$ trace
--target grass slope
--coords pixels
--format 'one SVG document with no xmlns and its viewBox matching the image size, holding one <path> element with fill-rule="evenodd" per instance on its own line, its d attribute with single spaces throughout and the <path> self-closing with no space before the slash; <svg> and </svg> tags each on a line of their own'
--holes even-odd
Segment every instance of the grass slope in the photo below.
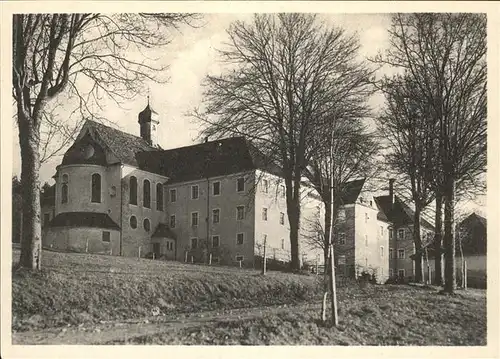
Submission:
<svg viewBox="0 0 500 359">
<path fill-rule="evenodd" d="M 151 316 L 154 311 L 164 314 L 279 304 L 290 304 L 311 299 L 321 291 L 321 283 L 316 276 L 303 276 L 272 272 L 263 278 L 257 271 L 234 268 L 211 267 L 180 263 L 95 255 L 44 251 L 42 257 L 42 272 L 32 273 L 21 270 L 14 270 L 12 277 L 12 295 L 13 329 L 17 331 L 75 324 Z M 19 254 L 18 250 L 13 254 L 15 263 Z"/>
<path fill-rule="evenodd" d="M 364 288 L 354 287 L 341 289 L 339 298 L 340 322 L 339 328 L 330 328 L 319 322 L 319 306 L 313 305 L 299 310 L 292 307 L 285 313 L 268 314 L 255 319 L 240 321 L 229 321 L 199 327 L 168 331 L 161 334 L 138 337 L 124 341 L 115 341 L 107 344 L 123 344 L 218 345 L 486 345 L 486 300 L 484 291 L 471 290 L 452 297 L 439 295 L 436 289 L 413 288 L 408 286 L 370 286 Z"/>
</svg>

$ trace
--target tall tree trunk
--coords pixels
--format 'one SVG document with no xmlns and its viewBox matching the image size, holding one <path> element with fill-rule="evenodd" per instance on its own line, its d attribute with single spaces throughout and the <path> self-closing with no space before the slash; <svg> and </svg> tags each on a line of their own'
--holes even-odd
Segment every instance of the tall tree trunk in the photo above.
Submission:
<svg viewBox="0 0 500 359">
<path fill-rule="evenodd" d="M 289 221 L 290 229 L 291 258 L 290 266 L 292 271 L 297 271 L 301 269 L 300 243 L 299 241 L 300 219 L 300 195 L 298 195 L 298 189 L 296 188 L 296 184 L 294 184 L 293 196 L 287 199 L 287 212 Z"/>
<path fill-rule="evenodd" d="M 448 293 L 453 294 L 456 288 L 456 268 L 455 251 L 454 228 L 454 216 L 455 196 L 454 192 L 455 188 L 455 181 L 451 177 L 447 182 L 445 189 L 444 202 L 444 235 L 445 257 L 445 278 L 444 291 Z"/>
<path fill-rule="evenodd" d="M 21 180 L 22 192 L 22 211 L 23 215 L 20 266 L 34 270 L 40 270 L 41 266 L 41 219 L 39 169 L 40 165 L 39 149 L 40 139 L 39 131 L 33 119 L 23 117 L 23 114 L 18 113 L 19 134 L 22 164 Z"/>
<path fill-rule="evenodd" d="M 324 258 L 325 270 L 327 265 L 329 256 L 328 240 L 329 240 L 328 236 L 330 232 L 331 222 L 331 214 L 332 210 L 331 209 L 330 201 L 328 198 L 328 201 L 323 201 L 325 205 L 324 224 L 324 239 L 323 237 L 324 243 L 323 249 L 324 251 Z M 326 274 L 326 269 L 325 272 Z"/>
<path fill-rule="evenodd" d="M 421 213 L 420 206 L 416 203 L 414 215 L 413 238 L 415 246 L 416 255 L 414 259 L 415 263 L 415 282 L 420 283 L 423 281 L 423 277 L 422 254 L 422 246 L 420 228 L 420 219 Z"/>
<path fill-rule="evenodd" d="M 436 195 L 435 221 L 434 243 L 435 260 L 435 279 L 434 284 L 440 286 L 443 284 L 442 271 L 442 195 L 438 192 Z"/>
</svg>

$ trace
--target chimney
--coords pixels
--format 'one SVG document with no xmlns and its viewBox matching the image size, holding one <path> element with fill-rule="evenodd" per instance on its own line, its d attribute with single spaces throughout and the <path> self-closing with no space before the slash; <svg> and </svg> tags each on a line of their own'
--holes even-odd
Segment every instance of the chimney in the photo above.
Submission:
<svg viewBox="0 0 500 359">
<path fill-rule="evenodd" d="M 391 206 L 391 209 L 394 204 L 394 185 L 395 179 L 389 179 L 389 194 Z"/>
<path fill-rule="evenodd" d="M 207 143 L 209 139 L 209 136 L 206 136 L 204 140 L 205 143 Z"/>
</svg>

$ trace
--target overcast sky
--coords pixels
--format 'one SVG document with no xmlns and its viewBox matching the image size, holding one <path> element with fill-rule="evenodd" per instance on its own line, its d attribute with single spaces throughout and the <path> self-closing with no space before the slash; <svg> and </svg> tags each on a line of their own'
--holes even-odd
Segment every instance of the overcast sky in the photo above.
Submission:
<svg viewBox="0 0 500 359">
<path fill-rule="evenodd" d="M 155 55 L 161 58 L 162 63 L 167 63 L 170 67 L 169 72 L 170 80 L 169 84 L 149 84 L 151 105 L 160 115 L 159 145 L 166 149 L 194 144 L 198 133 L 198 126 L 185 114 L 201 103 L 202 89 L 201 84 L 205 74 L 221 72 L 215 49 L 220 49 L 227 40 L 226 30 L 233 20 L 249 20 L 254 15 L 247 13 L 245 14 L 205 14 L 202 28 L 182 28 L 180 32 L 174 33 L 173 41 L 167 49 Z M 348 32 L 358 34 L 361 46 L 361 56 L 373 56 L 379 51 L 385 49 L 388 43 L 387 31 L 390 21 L 389 15 L 379 14 L 326 14 L 321 16 L 329 23 L 342 27 Z M 137 115 L 147 104 L 147 92 L 136 97 L 134 101 L 123 105 L 123 109 L 112 103 L 104 103 L 105 110 L 102 115 L 115 124 L 117 128 L 139 136 L 139 126 L 137 122 Z M 41 167 L 41 181 L 52 183 L 51 177 L 55 172 L 55 166 L 61 162 L 61 156 L 45 164 Z M 17 135 L 13 155 L 13 166 L 14 174 L 20 174 L 20 161 Z M 375 109 L 381 104 L 380 97 L 370 102 Z M 479 204 L 485 205 L 485 199 L 479 199 Z M 472 203 L 471 207 L 478 207 Z"/>
</svg>

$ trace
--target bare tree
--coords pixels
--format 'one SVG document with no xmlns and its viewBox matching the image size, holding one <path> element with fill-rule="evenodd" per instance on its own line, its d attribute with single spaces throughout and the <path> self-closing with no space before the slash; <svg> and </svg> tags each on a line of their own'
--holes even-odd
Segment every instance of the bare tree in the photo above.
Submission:
<svg viewBox="0 0 500 359">
<path fill-rule="evenodd" d="M 389 32 L 391 45 L 384 56 L 378 57 L 378 61 L 405 70 L 429 106 L 429 120 L 433 123 L 437 138 L 437 166 L 435 175 L 439 175 L 443 182 L 437 189 L 444 200 L 445 292 L 453 293 L 456 287 L 455 271 L 454 208 L 457 184 L 465 178 L 475 178 L 484 172 L 486 163 L 486 80 L 487 76 L 486 53 L 486 18 L 484 14 L 441 13 L 437 14 L 394 14 Z"/>
<path fill-rule="evenodd" d="M 428 174 L 433 172 L 435 168 L 434 162 L 436 149 L 434 145 L 435 130 L 433 122 L 428 121 L 428 104 L 425 98 L 419 93 L 418 89 L 407 76 L 396 76 L 392 78 L 387 78 L 382 81 L 381 87 L 385 94 L 386 102 L 385 110 L 378 119 L 378 127 L 381 134 L 389 144 L 389 152 L 385 155 L 387 163 L 391 168 L 408 180 L 411 197 L 415 207 L 413 218 L 413 228 L 412 233 L 416 251 L 415 262 L 415 282 L 422 282 L 424 277 L 423 258 L 423 249 L 420 226 L 422 210 L 434 200 L 433 178 Z"/>
<path fill-rule="evenodd" d="M 194 15 L 190 14 L 15 14 L 13 18 L 13 85 L 12 92 L 16 105 L 22 165 L 21 180 L 23 191 L 23 233 L 20 265 L 32 269 L 40 269 L 41 242 L 39 169 L 42 158 L 40 154 L 42 136 L 50 141 L 54 132 L 42 133 L 42 125 L 50 103 L 62 93 L 78 97 L 80 111 L 92 114 L 100 109 L 100 102 L 107 97 L 118 103 L 131 98 L 142 89 L 143 81 L 167 81 L 162 75 L 167 66 L 152 66 L 152 59 L 145 58 L 143 51 L 164 46 L 170 42 L 168 30 L 182 23 L 191 21 Z"/>
<path fill-rule="evenodd" d="M 301 184 L 305 170 L 311 158 L 315 153 L 317 144 L 314 139 L 338 108 L 337 102 L 341 99 L 368 96 L 370 89 L 368 81 L 371 72 L 358 64 L 356 58 L 359 47 L 356 37 L 348 35 L 340 28 L 327 28 L 315 15 L 303 14 L 257 14 L 251 23 L 235 22 L 228 30 L 230 41 L 226 49 L 219 51 L 223 61 L 229 69 L 220 76 L 208 76 L 205 94 L 207 108 L 195 111 L 194 116 L 206 125 L 204 133 L 210 136 L 221 137 L 231 135 L 243 135 L 282 168 L 286 189 L 287 213 L 290 225 L 291 267 L 296 270 L 301 267 L 299 235 L 301 206 L 300 202 Z"/>
</svg>

